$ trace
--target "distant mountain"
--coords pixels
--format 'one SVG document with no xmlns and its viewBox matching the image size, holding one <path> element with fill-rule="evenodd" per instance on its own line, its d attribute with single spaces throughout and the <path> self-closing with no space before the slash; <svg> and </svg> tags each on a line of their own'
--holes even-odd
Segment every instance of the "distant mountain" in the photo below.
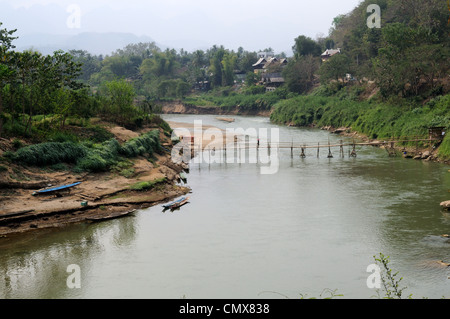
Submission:
<svg viewBox="0 0 450 319">
<path fill-rule="evenodd" d="M 20 36 L 14 43 L 16 46 L 16 50 L 21 51 L 31 49 L 38 51 L 45 55 L 50 54 L 57 50 L 62 50 L 66 51 L 74 49 L 75 50 L 85 50 L 96 55 L 109 55 L 113 52 L 124 47 L 129 44 L 142 42 L 145 43 L 154 41 L 153 39 L 147 36 L 138 36 L 131 33 L 100 33 L 86 32 L 75 35 L 60 35 L 39 33 Z"/>
</svg>

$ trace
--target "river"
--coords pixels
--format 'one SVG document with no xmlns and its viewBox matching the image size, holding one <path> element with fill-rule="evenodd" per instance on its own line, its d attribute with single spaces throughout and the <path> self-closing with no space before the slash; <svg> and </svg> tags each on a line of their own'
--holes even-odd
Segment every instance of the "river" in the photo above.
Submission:
<svg viewBox="0 0 450 319">
<path fill-rule="evenodd" d="M 261 174 L 262 163 L 209 163 L 192 164 L 186 181 L 192 191 L 189 204 L 174 212 L 163 212 L 161 206 L 139 211 L 132 216 L 96 224 L 79 224 L 60 229 L 38 231 L 23 235 L 0 239 L 0 298 L 96 298 L 207 299 L 230 298 L 247 299 L 320 297 L 325 288 L 352 299 L 376 298 L 377 291 L 367 287 L 368 266 L 374 263 L 374 256 L 380 253 L 390 257 L 390 268 L 404 278 L 399 286 L 405 287 L 404 296 L 411 294 L 413 298 L 433 298 L 450 297 L 450 269 L 441 267 L 436 261 L 450 262 L 450 240 L 440 235 L 450 233 L 450 215 L 440 211 L 439 203 L 449 199 L 450 179 L 449 167 L 441 164 L 387 156 L 386 151 L 372 147 L 357 147 L 357 158 L 349 157 L 346 148 L 344 158 L 339 157 L 339 149 L 332 150 L 335 158 L 327 158 L 328 150 L 322 149 L 319 159 L 315 150 L 307 150 L 305 158 L 300 158 L 298 149 L 292 159 L 290 149 L 278 150 L 279 163 L 275 174 Z M 267 118 L 237 116 L 234 123 L 221 122 L 208 115 L 164 115 L 165 120 L 191 123 L 195 120 L 224 129 L 228 127 L 253 128 L 278 128 L 280 140 L 313 143 L 335 141 L 342 138 L 325 131 L 278 126 L 270 123 Z M 68 265 L 78 265 L 79 288 L 68 288 L 67 279 L 73 274 Z"/>
</svg>

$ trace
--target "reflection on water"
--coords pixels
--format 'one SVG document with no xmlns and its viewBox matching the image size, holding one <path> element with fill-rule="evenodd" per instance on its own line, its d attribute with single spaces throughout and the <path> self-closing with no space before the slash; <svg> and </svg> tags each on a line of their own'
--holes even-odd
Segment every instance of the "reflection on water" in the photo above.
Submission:
<svg viewBox="0 0 450 319">
<path fill-rule="evenodd" d="M 66 227 L 62 229 L 44 230 L 22 235 L 13 236 L 0 240 L 0 298 L 75 298 L 83 296 L 83 292 L 75 289 L 68 289 L 66 281 L 70 273 L 66 271 L 69 265 L 75 264 L 81 267 L 81 281 L 87 283 L 91 267 L 97 258 L 101 258 L 104 251 L 131 245 L 136 235 L 136 226 L 132 217 L 128 217 L 119 223 L 83 224 Z"/>
<path fill-rule="evenodd" d="M 186 298 L 277 298 L 282 295 L 261 292 L 272 291 L 295 299 L 302 295 L 317 296 L 326 288 L 335 290 L 349 298 L 369 298 L 377 294 L 366 287 L 367 265 L 374 263 L 373 256 L 381 252 L 390 257 L 392 268 L 404 277 L 405 293 L 417 298 L 450 296 L 450 272 L 436 261 L 450 261 L 450 241 L 440 235 L 450 233 L 450 217 L 440 211 L 439 202 L 447 200 L 450 183 L 448 167 L 439 164 L 388 157 L 385 151 L 374 148 L 358 148 L 358 158 L 339 158 L 339 149 L 333 159 L 326 158 L 327 149 L 317 158 L 316 150 L 308 150 L 306 159 L 299 158 L 298 150 L 292 159 L 289 150 L 279 150 L 280 167 L 276 175 L 260 175 L 260 164 L 197 164 L 192 166 L 187 181 L 193 192 L 189 203 L 176 212 L 162 212 L 162 207 L 155 207 L 137 212 L 135 216 L 96 224 L 82 224 L 59 230 L 46 231 L 0 240 L 0 297 L 7 298 Z M 203 124 L 221 127 L 264 128 L 276 127 L 263 118 L 237 117 L 235 123 L 230 124 L 216 120 L 213 116 L 195 116 L 171 115 L 167 120 L 192 122 L 202 118 Z M 280 127 L 281 140 L 315 143 L 340 140 L 326 131 Z M 67 267 L 77 263 L 81 269 L 82 289 L 67 289 Z"/>
</svg>

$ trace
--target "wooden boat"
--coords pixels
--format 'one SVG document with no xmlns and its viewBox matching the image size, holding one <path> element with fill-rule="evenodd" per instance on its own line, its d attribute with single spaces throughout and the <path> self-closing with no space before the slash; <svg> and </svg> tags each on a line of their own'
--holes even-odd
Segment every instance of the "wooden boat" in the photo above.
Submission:
<svg viewBox="0 0 450 319">
<path fill-rule="evenodd" d="M 94 222 L 98 222 L 105 221 L 113 219 L 115 219 L 127 216 L 135 212 L 137 210 L 135 209 L 133 210 L 123 212 L 115 213 L 114 213 L 104 216 L 99 215 L 101 216 L 92 217 L 88 218 L 89 221 Z"/>
<path fill-rule="evenodd" d="M 179 208 L 184 205 L 187 204 L 190 198 L 188 197 L 184 197 L 180 199 L 171 203 L 164 205 L 162 205 L 164 209 L 165 210 L 169 209 L 173 210 L 174 209 Z"/>
<path fill-rule="evenodd" d="M 216 117 L 216 119 L 222 121 L 230 123 L 235 122 L 235 120 L 236 119 L 232 118 Z"/>
<path fill-rule="evenodd" d="M 32 195 L 35 196 L 37 195 L 51 193 L 63 190 L 67 190 L 73 187 L 77 186 L 81 184 L 81 182 L 76 183 L 67 185 L 64 185 L 56 187 L 45 189 L 34 192 L 33 193 Z"/>
</svg>

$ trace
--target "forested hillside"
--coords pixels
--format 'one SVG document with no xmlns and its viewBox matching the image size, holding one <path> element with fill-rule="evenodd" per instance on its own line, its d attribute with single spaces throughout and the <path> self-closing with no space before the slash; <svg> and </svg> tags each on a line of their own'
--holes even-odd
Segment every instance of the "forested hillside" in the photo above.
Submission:
<svg viewBox="0 0 450 319">
<path fill-rule="evenodd" d="M 301 34 L 292 40 L 294 56 L 288 57 L 286 66 L 265 69 L 263 73 L 256 72 L 254 65 L 259 60 L 258 52 L 251 52 L 241 48 L 235 51 L 216 45 L 205 51 L 162 50 L 153 43 L 130 44 L 108 56 L 98 56 L 85 51 L 56 52 L 47 56 L 31 51 L 18 52 L 14 50 L 15 30 L 0 29 L 1 58 L 0 71 L 0 135 L 13 136 L 39 136 L 46 140 L 68 122 L 98 116 L 125 126 L 138 126 L 148 119 L 148 114 L 157 111 L 157 101 L 177 99 L 189 104 L 215 106 L 229 110 L 238 108 L 255 112 L 273 110 L 272 121 L 303 125 L 314 124 L 314 120 L 297 120 L 305 116 L 296 96 L 307 95 L 332 98 L 333 104 L 345 100 L 354 103 L 361 101 L 396 107 L 402 117 L 407 112 L 426 113 L 431 104 L 445 109 L 422 126 L 434 124 L 448 126 L 447 104 L 442 105 L 450 85 L 450 12 L 444 0 L 365 0 L 349 13 L 337 16 L 333 21 L 328 35 L 314 39 Z M 281 74 L 284 83 L 274 91 L 267 92 L 263 78 L 268 73 Z M 372 13 L 366 9 L 373 4 L 380 6 L 381 27 L 369 28 L 368 19 Z M 321 54 L 328 49 L 339 49 L 339 53 L 325 59 Z M 278 59 L 286 58 L 285 53 L 273 54 Z M 261 49 L 269 55 L 273 48 Z M 261 42 L 261 48 L 269 45 Z"/>
<path fill-rule="evenodd" d="M 450 26 L 448 22 L 450 13 L 445 1 L 437 0 L 418 1 L 414 0 L 383 0 L 375 1 L 365 0 L 350 13 L 346 15 L 338 16 L 334 21 L 330 36 L 336 47 L 342 48 L 343 55 L 348 58 L 348 71 L 360 79 L 364 77 L 375 80 L 384 98 L 390 95 L 400 95 L 404 97 L 416 96 L 420 94 L 424 96 L 442 94 L 444 87 L 448 85 L 448 77 L 450 65 Z M 366 21 L 368 14 L 366 9 L 371 4 L 378 4 L 381 9 L 381 28 L 368 28 Z M 328 70 L 323 70 L 325 78 L 329 77 Z"/>
</svg>

